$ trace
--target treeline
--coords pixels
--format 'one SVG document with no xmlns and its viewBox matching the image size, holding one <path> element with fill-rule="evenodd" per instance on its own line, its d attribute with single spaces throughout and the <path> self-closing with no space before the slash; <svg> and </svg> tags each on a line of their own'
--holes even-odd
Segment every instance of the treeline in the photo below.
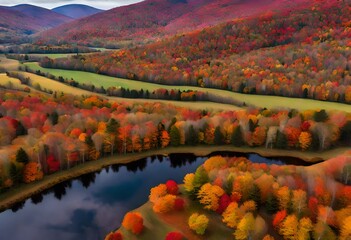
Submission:
<svg viewBox="0 0 351 240">
<path fill-rule="evenodd" d="M 351 86 L 350 65 L 349 61 L 351 54 L 350 46 L 351 36 L 349 15 L 350 1 L 333 1 L 326 4 L 315 2 L 313 9 L 303 9 L 288 13 L 268 13 L 261 16 L 242 19 L 188 34 L 177 36 L 154 43 L 130 49 L 122 49 L 114 52 L 90 55 L 80 58 L 60 59 L 54 60 L 44 59 L 40 62 L 42 67 L 81 70 L 118 77 L 169 85 L 183 85 L 207 87 L 252 94 L 263 94 L 316 99 L 346 103 L 351 103 Z"/>
<path fill-rule="evenodd" d="M 40 76 L 46 77 L 59 82 L 67 84 L 73 87 L 75 87 L 92 92 L 116 97 L 129 98 L 156 99 L 163 100 L 186 101 L 207 101 L 226 104 L 229 104 L 241 107 L 242 106 L 248 106 L 246 103 L 229 97 L 219 95 L 201 91 L 185 90 L 181 91 L 177 89 L 172 89 L 170 90 L 162 88 L 157 89 L 153 91 L 145 90 L 141 89 L 139 90 L 133 89 L 131 90 L 127 88 L 121 87 L 110 87 L 106 89 L 102 86 L 98 87 L 92 84 L 79 83 L 72 78 L 70 79 L 64 78 L 61 76 L 56 76 L 49 73 L 45 73 L 38 70 L 33 70 L 26 66 L 18 68 L 22 71 L 33 73 Z M 49 93 L 53 93 L 52 90 L 43 89 L 36 84 L 32 84 L 29 77 L 24 77 L 21 73 L 13 72 L 8 72 L 7 75 L 19 79 L 21 83 L 35 87 L 38 90 L 43 90 Z"/>
<path fill-rule="evenodd" d="M 73 53 L 82 53 L 99 52 L 99 50 L 98 50 L 84 46 L 77 46 L 69 44 L 65 45 L 45 45 L 41 44 L 37 43 L 39 44 L 32 44 L 12 45 L 8 46 L 2 49 L 2 53 L 10 54 L 13 56 L 17 56 L 11 54 L 53 54 L 58 53 L 56 54 Z"/>
<path fill-rule="evenodd" d="M 102 98 L 96 96 L 82 97 L 63 94 L 55 94 L 51 97 L 7 91 L 0 91 L 0 154 L 2 158 L 1 164 L 0 187 L 5 189 L 24 180 L 24 170 L 27 164 L 16 157 L 23 148 L 30 164 L 30 173 L 34 176 L 51 173 L 69 168 L 78 164 L 99 159 L 102 156 L 132 152 L 138 152 L 170 146 L 223 145 L 259 147 L 310 151 L 319 151 L 342 145 L 350 146 L 351 132 L 351 117 L 350 113 L 334 111 L 328 112 L 323 110 L 298 112 L 294 110 L 271 110 L 250 108 L 246 110 L 221 112 L 211 112 L 175 107 L 168 104 L 152 103 L 112 103 Z"/>
</svg>

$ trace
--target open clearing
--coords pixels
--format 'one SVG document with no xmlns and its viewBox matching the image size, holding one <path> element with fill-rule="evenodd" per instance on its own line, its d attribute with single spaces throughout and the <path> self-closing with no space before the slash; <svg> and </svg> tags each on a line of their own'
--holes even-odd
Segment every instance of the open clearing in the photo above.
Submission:
<svg viewBox="0 0 351 240">
<path fill-rule="evenodd" d="M 7 57 L 3 54 L 0 54 L 0 67 L 6 69 L 7 71 L 11 71 L 18 70 L 18 68 L 20 65 L 20 63 L 16 60 L 5 58 Z"/>
<path fill-rule="evenodd" d="M 351 106 L 347 104 L 338 103 L 314 100 L 310 99 L 293 98 L 273 96 L 243 94 L 222 90 L 205 88 L 186 86 L 173 86 L 156 84 L 125 79 L 120 78 L 116 78 L 98 74 L 79 71 L 43 68 L 36 63 L 24 63 L 33 70 L 39 70 L 45 73 L 50 73 L 58 77 L 59 76 L 70 79 L 72 78 L 79 83 L 94 84 L 97 88 L 102 86 L 106 89 L 111 86 L 128 88 L 137 90 L 142 89 L 152 91 L 156 89 L 163 88 L 167 89 L 192 90 L 207 92 L 216 95 L 228 97 L 256 106 L 270 108 L 294 108 L 300 110 L 318 109 L 333 110 L 337 110 L 351 112 Z"/>
</svg>

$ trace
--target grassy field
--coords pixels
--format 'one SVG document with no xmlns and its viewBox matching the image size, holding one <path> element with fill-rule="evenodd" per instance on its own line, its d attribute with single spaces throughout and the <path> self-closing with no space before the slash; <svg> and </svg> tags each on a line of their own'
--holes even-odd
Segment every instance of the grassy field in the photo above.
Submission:
<svg viewBox="0 0 351 240">
<path fill-rule="evenodd" d="M 232 111 L 240 109 L 240 108 L 233 105 L 227 104 L 220 104 L 212 102 L 186 102 L 166 100 L 146 99 L 133 99 L 114 97 L 108 97 L 105 95 L 94 93 L 81 89 L 70 86 L 51 79 L 34 74 L 25 72 L 19 72 L 28 78 L 29 76 L 32 86 L 39 84 L 42 90 L 48 90 L 78 95 L 97 95 L 110 100 L 114 102 L 125 102 L 140 103 L 153 102 L 157 102 L 165 104 L 171 104 L 179 107 L 183 107 L 193 109 L 221 111 Z"/>
<path fill-rule="evenodd" d="M 108 166 L 115 164 L 132 162 L 140 159 L 155 155 L 159 155 L 177 153 L 191 153 L 197 156 L 206 156 L 214 152 L 222 151 L 223 152 L 232 152 L 257 153 L 263 156 L 270 157 L 276 156 L 295 157 L 300 158 L 308 162 L 313 162 L 328 159 L 339 155 L 351 149 L 347 148 L 342 148 L 321 152 L 306 152 L 283 150 L 259 148 L 252 148 L 246 147 L 240 148 L 227 145 L 228 146 L 202 146 L 190 147 L 186 146 L 178 147 L 169 147 L 161 149 L 138 153 L 134 153 L 103 158 L 96 161 L 87 162 L 67 170 L 49 175 L 40 181 L 21 185 L 18 187 L 13 188 L 6 192 L 0 195 L 0 211 L 8 208 L 12 205 L 28 198 L 37 193 L 39 193 L 54 186 L 59 183 L 78 177 L 84 174 L 98 171 Z"/>
<path fill-rule="evenodd" d="M 7 71 L 11 71 L 18 70 L 18 68 L 20 65 L 20 63 L 16 60 L 8 59 L 4 54 L 0 54 L 0 67 L 6 69 Z"/>
<path fill-rule="evenodd" d="M 77 71 L 41 68 L 37 63 L 26 63 L 27 66 L 34 70 L 39 70 L 43 72 L 48 72 L 56 76 L 61 76 L 68 79 L 72 78 L 79 83 L 94 84 L 97 88 L 102 86 L 106 89 L 112 86 L 118 86 L 126 88 L 139 90 L 141 89 L 152 91 L 159 88 L 186 90 L 195 90 L 212 93 L 212 94 L 229 97 L 249 104 L 261 107 L 272 108 L 284 107 L 282 108 L 294 108 L 300 110 L 316 109 L 337 110 L 351 112 L 351 106 L 346 104 L 337 103 L 320 101 L 309 99 L 289 98 L 285 97 L 271 96 L 253 95 L 236 93 L 222 90 L 185 86 L 171 86 L 149 83 L 125 79 L 106 76 L 92 73 Z"/>
</svg>

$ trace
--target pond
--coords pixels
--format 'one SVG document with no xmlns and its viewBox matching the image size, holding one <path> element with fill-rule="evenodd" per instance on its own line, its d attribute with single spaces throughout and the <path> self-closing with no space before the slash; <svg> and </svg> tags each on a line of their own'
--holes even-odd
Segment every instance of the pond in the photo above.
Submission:
<svg viewBox="0 0 351 240">
<path fill-rule="evenodd" d="M 147 201 L 150 188 L 171 179 L 181 183 L 183 178 L 186 173 L 194 172 L 198 166 L 204 162 L 208 157 L 197 157 L 191 154 L 172 154 L 168 156 L 153 156 L 125 165 L 115 165 L 98 172 L 84 175 L 76 179 L 59 184 L 42 194 L 37 195 L 0 214 L 0 227 L 1 239 L 16 240 L 24 239 L 31 240 L 43 239 L 58 240 L 68 240 L 79 239 L 92 240 L 103 239 L 108 232 L 119 227 L 125 213 L 138 207 Z M 294 159 L 273 159 L 265 158 L 255 154 L 219 153 L 224 156 L 245 156 L 254 162 L 262 162 L 270 164 L 286 164 L 304 165 L 304 162 Z"/>
</svg>

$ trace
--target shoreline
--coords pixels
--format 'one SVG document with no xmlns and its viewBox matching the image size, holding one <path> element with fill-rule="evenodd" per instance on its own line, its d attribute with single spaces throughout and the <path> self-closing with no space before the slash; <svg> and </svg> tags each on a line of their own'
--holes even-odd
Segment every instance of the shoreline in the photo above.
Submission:
<svg viewBox="0 0 351 240">
<path fill-rule="evenodd" d="M 293 157 L 309 163 L 317 163 L 334 157 L 350 149 L 351 148 L 338 148 L 322 152 L 304 152 L 293 150 L 267 149 L 262 147 L 258 148 L 242 147 L 236 147 L 228 145 L 222 146 L 194 146 L 170 147 L 137 153 L 131 153 L 124 155 L 116 155 L 102 158 L 98 160 L 84 163 L 76 166 L 70 169 L 45 176 L 42 180 L 27 184 L 22 184 L 0 195 L 0 213 L 4 211 L 17 203 L 24 201 L 34 195 L 42 192 L 62 182 L 73 179 L 85 174 L 98 171 L 111 165 L 118 164 L 124 164 L 136 161 L 154 155 L 165 155 L 179 153 L 189 153 L 199 157 L 210 155 L 211 153 L 220 152 L 256 153 L 264 157 Z"/>
</svg>

